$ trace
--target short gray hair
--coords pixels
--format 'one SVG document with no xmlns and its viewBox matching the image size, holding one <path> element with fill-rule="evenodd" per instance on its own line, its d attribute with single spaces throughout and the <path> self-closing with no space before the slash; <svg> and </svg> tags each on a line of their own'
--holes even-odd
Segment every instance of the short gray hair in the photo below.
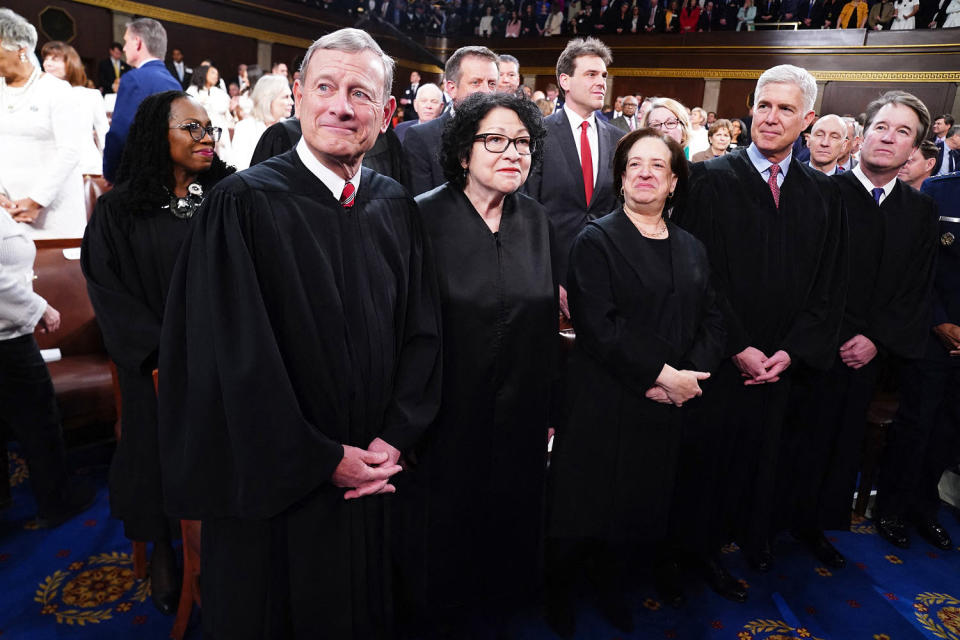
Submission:
<svg viewBox="0 0 960 640">
<path fill-rule="evenodd" d="M 384 71 L 383 104 L 387 103 L 391 94 L 393 81 L 395 64 L 393 59 L 385 53 L 377 43 L 367 32 L 353 28 L 344 28 L 325 35 L 317 40 L 307 49 L 300 67 L 301 81 L 305 81 L 310 61 L 317 50 L 332 50 L 350 53 L 358 53 L 368 50 L 372 51 L 380 57 Z"/>
<path fill-rule="evenodd" d="M 23 17 L 9 9 L 0 8 L 0 46 L 9 51 L 16 51 L 24 47 L 32 53 L 36 47 L 37 41 L 37 29 Z"/>
<path fill-rule="evenodd" d="M 167 34 L 162 24 L 154 19 L 148 18 L 138 18 L 126 24 L 126 29 L 141 39 L 147 50 L 152 56 L 161 59 L 165 58 L 167 46 Z"/>
<path fill-rule="evenodd" d="M 783 64 L 765 70 L 758 80 L 754 94 L 754 104 L 762 88 L 768 84 L 792 84 L 801 90 L 803 98 L 803 108 L 804 114 L 813 110 L 817 95 L 817 87 L 815 78 L 805 69 L 793 65 Z"/>
<path fill-rule="evenodd" d="M 253 105 L 251 116 L 263 122 L 271 121 L 271 105 L 273 101 L 289 88 L 288 80 L 285 76 L 277 74 L 265 74 L 257 81 L 250 95 Z"/>
<path fill-rule="evenodd" d="M 520 66 L 519 61 L 517 58 L 509 54 L 500 54 L 498 57 L 499 62 L 503 62 L 515 64 L 517 66 L 518 72 Z"/>
</svg>

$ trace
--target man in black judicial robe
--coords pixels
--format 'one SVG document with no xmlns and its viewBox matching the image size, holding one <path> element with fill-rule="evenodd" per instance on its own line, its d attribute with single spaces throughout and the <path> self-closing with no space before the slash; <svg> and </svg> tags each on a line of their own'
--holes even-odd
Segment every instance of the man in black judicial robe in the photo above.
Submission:
<svg viewBox="0 0 960 640">
<path fill-rule="evenodd" d="M 845 566 L 844 558 L 823 535 L 823 529 L 848 529 L 869 403 L 873 397 L 880 369 L 885 358 L 914 359 L 922 355 L 929 326 L 929 302 L 932 289 L 936 246 L 936 209 L 933 201 L 897 179 L 897 172 L 924 139 L 931 118 L 925 106 L 914 95 L 892 90 L 867 105 L 864 139 L 857 167 L 834 178 L 840 189 L 847 214 L 849 234 L 849 271 L 848 290 L 838 348 L 829 371 L 810 387 L 811 395 L 797 406 L 797 414 L 810 417 L 792 422 L 788 430 L 787 458 L 798 463 L 786 483 L 797 501 L 792 516 L 794 531 L 820 561 L 835 569 Z"/>
<path fill-rule="evenodd" d="M 403 183 L 405 176 L 402 149 L 400 142 L 392 128 L 388 129 L 379 135 L 374 145 L 363 157 L 363 166 Z M 267 128 L 261 136 L 252 156 L 250 167 L 272 157 L 282 154 L 295 146 L 302 135 L 300 121 L 294 117 L 279 121 Z"/>
<path fill-rule="evenodd" d="M 440 388 L 439 310 L 435 277 L 415 203 L 398 183 L 360 166 L 363 155 L 387 126 L 395 104 L 389 93 L 393 64 L 366 32 L 345 28 L 321 38 L 306 52 L 303 75 L 293 88 L 304 135 L 295 149 L 225 179 L 209 196 L 196 220 L 173 277 L 164 323 L 160 361 L 160 419 L 165 501 L 172 516 L 203 520 L 203 623 L 206 638 L 385 638 L 392 628 L 388 502 L 401 451 L 411 448 L 437 411 Z"/>
<path fill-rule="evenodd" d="M 901 547 L 910 545 L 906 524 L 913 524 L 924 539 L 945 552 L 954 546 L 949 534 L 937 521 L 941 503 L 938 486 L 944 470 L 956 464 L 960 439 L 960 298 L 960 203 L 960 172 L 928 179 L 922 186 L 923 193 L 933 197 L 939 209 L 938 250 L 931 315 L 922 358 L 910 362 L 901 374 L 900 404 L 889 433 L 880 468 L 875 520 L 878 532 L 889 541 Z"/>
<path fill-rule="evenodd" d="M 473 93 L 482 92 L 491 93 L 497 90 L 499 79 L 499 57 L 485 46 L 465 46 L 455 51 L 446 61 L 444 73 L 444 89 L 452 99 L 452 107 L 447 109 L 438 117 L 428 122 L 411 127 L 405 135 L 402 147 L 406 159 L 407 179 L 405 185 L 414 197 L 442 185 L 446 181 L 438 155 L 443 130 L 457 104 Z"/>
<path fill-rule="evenodd" d="M 792 144 L 814 117 L 815 81 L 804 69 L 784 64 L 765 71 L 757 85 L 750 147 L 693 166 L 689 199 L 674 218 L 706 244 L 724 313 L 728 358 L 714 376 L 713 393 L 703 399 L 722 404 L 711 408 L 723 427 L 706 431 L 704 448 L 725 461 L 712 482 L 721 486 L 715 503 L 719 511 L 703 518 L 716 524 L 718 537 L 737 538 L 754 567 L 767 571 L 773 563 L 769 543 L 774 531 L 775 495 L 781 433 L 793 379 L 813 369 L 826 369 L 832 361 L 842 312 L 846 274 L 846 239 L 845 218 L 838 188 L 829 178 L 791 157 Z"/>
</svg>

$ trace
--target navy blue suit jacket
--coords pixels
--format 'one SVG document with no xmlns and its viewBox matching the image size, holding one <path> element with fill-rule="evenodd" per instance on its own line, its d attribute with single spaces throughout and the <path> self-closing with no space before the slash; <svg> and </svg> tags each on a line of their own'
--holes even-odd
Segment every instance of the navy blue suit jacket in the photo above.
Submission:
<svg viewBox="0 0 960 640">
<path fill-rule="evenodd" d="M 412 120 L 406 120 L 397 124 L 394 128 L 394 132 L 401 143 L 402 144 L 405 136 L 408 129 L 419 124 L 421 124 L 419 120 L 416 119 Z"/>
<path fill-rule="evenodd" d="M 161 60 L 152 60 L 132 70 L 122 76 L 118 91 L 110 127 L 106 135 L 103 162 L 103 175 L 108 181 L 113 182 L 122 154 L 128 132 L 140 103 L 151 95 L 170 90 L 182 91 L 179 81 L 172 76 Z"/>
<path fill-rule="evenodd" d="M 451 112 L 448 108 L 437 118 L 432 121 L 410 127 L 404 134 L 403 150 L 407 163 L 407 180 L 406 185 L 411 195 L 415 197 L 439 186 L 446 182 L 438 157 L 444 125 L 452 117 Z"/>
</svg>

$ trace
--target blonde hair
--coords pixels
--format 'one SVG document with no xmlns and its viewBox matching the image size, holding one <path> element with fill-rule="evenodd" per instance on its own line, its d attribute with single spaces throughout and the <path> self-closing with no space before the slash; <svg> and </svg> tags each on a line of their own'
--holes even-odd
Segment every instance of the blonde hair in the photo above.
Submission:
<svg viewBox="0 0 960 640">
<path fill-rule="evenodd" d="M 689 140 L 689 134 L 691 127 L 685 106 L 672 98 L 654 97 L 649 100 L 650 107 L 646 112 L 641 123 L 641 127 L 647 127 L 650 114 L 653 110 L 659 107 L 665 108 L 672 113 L 679 120 L 682 131 L 682 135 L 681 146 L 687 147 Z"/>
<path fill-rule="evenodd" d="M 284 90 L 289 90 L 289 85 L 285 76 L 273 74 L 266 74 L 259 79 L 251 92 L 250 97 L 253 102 L 253 108 L 250 115 L 264 123 L 272 121 L 271 104 L 276 98 L 283 94 Z"/>
</svg>

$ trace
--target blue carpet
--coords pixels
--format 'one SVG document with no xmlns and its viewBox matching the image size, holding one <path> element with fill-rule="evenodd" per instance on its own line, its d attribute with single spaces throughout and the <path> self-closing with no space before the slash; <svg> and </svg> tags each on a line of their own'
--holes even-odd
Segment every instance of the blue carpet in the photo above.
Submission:
<svg viewBox="0 0 960 640">
<path fill-rule="evenodd" d="M 828 571 L 788 535 L 779 539 L 775 547 L 777 565 L 768 575 L 750 571 L 736 546 L 725 550 L 729 568 L 749 584 L 749 601 L 742 606 L 725 601 L 692 577 L 687 584 L 688 605 L 677 611 L 660 604 L 650 586 L 641 585 L 629 595 L 637 605 L 635 614 L 636 632 L 626 636 L 608 625 L 589 600 L 578 606 L 578 638 L 594 640 L 663 639 L 753 640 L 960 640 L 960 552 L 935 550 L 916 535 L 910 550 L 896 549 L 877 536 L 868 520 L 855 524 L 851 532 L 832 532 L 833 543 L 849 559 L 846 569 Z M 109 518 L 105 465 L 82 468 L 98 485 L 97 501 L 90 510 L 53 531 L 31 530 L 26 525 L 35 508 L 25 482 L 26 470 L 15 450 L 10 455 L 15 505 L 0 515 L 0 640 L 167 638 L 174 618 L 160 615 L 150 603 L 148 583 L 133 578 L 130 543 L 123 537 L 120 523 Z M 520 639 L 545 640 L 555 637 L 533 611 L 511 623 L 512 635 Z M 960 541 L 960 524 L 945 507 L 940 519 L 956 541 Z M 186 637 L 195 640 L 200 637 L 196 614 Z"/>
</svg>

